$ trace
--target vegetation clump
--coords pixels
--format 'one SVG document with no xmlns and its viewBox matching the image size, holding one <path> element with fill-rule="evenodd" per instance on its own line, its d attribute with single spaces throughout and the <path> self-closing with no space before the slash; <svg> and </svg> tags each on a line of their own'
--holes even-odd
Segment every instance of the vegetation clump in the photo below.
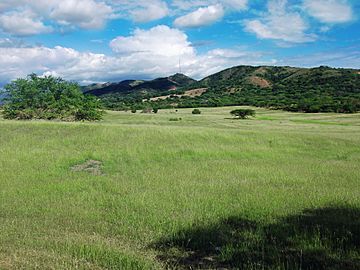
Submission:
<svg viewBox="0 0 360 270">
<path fill-rule="evenodd" d="M 192 114 L 197 115 L 201 114 L 201 111 L 198 109 L 194 109 L 192 112 Z"/>
<path fill-rule="evenodd" d="M 3 114 L 5 119 L 31 120 L 32 119 L 43 119 L 50 120 L 57 119 L 65 121 L 81 121 L 85 120 L 89 121 L 102 120 L 103 111 L 100 109 L 101 105 L 100 101 L 93 96 L 86 96 L 81 92 L 78 83 L 68 82 L 60 78 L 56 78 L 52 76 L 39 77 L 35 74 L 32 74 L 23 79 L 18 79 L 5 86 L 5 102 Z"/>
<path fill-rule="evenodd" d="M 180 121 L 183 119 L 181 118 L 170 118 L 169 121 Z"/>
<path fill-rule="evenodd" d="M 251 116 L 254 117 L 256 113 L 255 110 L 249 109 L 238 109 L 231 111 L 230 114 L 240 119 L 245 119 Z"/>
</svg>

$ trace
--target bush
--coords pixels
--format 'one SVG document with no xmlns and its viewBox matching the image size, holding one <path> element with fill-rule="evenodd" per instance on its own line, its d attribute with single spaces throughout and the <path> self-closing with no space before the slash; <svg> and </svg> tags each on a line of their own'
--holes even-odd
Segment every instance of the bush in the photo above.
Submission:
<svg viewBox="0 0 360 270">
<path fill-rule="evenodd" d="M 250 116 L 255 116 L 255 111 L 250 109 L 237 109 L 232 111 L 231 110 L 230 114 L 241 119 L 245 119 Z"/>
<path fill-rule="evenodd" d="M 100 108 L 100 102 L 94 96 L 86 96 L 80 91 L 80 87 L 75 83 L 65 81 L 60 78 L 56 78 L 51 76 L 41 77 L 32 74 L 24 79 L 18 79 L 5 86 L 5 93 L 6 95 L 3 116 L 7 119 L 17 119 L 21 120 L 40 119 L 52 120 L 53 119 L 58 119 L 66 121 L 80 121 L 84 120 L 93 121 L 102 119 L 103 112 Z"/>
<path fill-rule="evenodd" d="M 134 107 L 132 110 L 131 108 L 131 113 L 136 113 L 137 111 Z"/>
<path fill-rule="evenodd" d="M 183 119 L 181 118 L 170 118 L 169 121 L 180 121 Z"/>
<path fill-rule="evenodd" d="M 197 115 L 201 114 L 201 111 L 198 109 L 194 109 L 192 112 L 192 114 Z"/>
<path fill-rule="evenodd" d="M 153 108 L 153 113 L 157 114 L 159 109 L 157 108 Z"/>
</svg>

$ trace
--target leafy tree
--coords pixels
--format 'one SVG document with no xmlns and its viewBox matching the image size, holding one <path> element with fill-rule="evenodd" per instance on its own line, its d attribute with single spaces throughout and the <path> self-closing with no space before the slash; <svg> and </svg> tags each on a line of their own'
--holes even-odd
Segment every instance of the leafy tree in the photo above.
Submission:
<svg viewBox="0 0 360 270">
<path fill-rule="evenodd" d="M 58 119 L 66 121 L 79 121 L 84 120 L 93 121 L 101 119 L 103 112 L 100 108 L 100 101 L 93 96 L 84 96 L 77 83 L 68 82 L 60 78 L 56 78 L 52 76 L 39 77 L 35 74 L 31 74 L 25 78 L 16 80 L 5 86 L 5 96 L 6 94 L 3 116 L 7 119 Z"/>
<path fill-rule="evenodd" d="M 201 114 L 201 111 L 198 109 L 194 109 L 192 112 L 192 114 L 196 115 Z"/>
<path fill-rule="evenodd" d="M 232 111 L 231 110 L 230 114 L 241 119 L 245 119 L 250 116 L 255 116 L 255 111 L 251 109 L 237 109 Z"/>
</svg>

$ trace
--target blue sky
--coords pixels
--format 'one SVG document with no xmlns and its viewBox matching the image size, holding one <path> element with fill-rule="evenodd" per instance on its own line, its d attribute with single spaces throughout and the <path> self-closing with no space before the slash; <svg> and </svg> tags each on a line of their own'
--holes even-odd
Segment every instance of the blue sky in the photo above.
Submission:
<svg viewBox="0 0 360 270">
<path fill-rule="evenodd" d="M 145 1 L 125 0 L 109 1 L 105 0 L 0 0 L 0 85 L 33 72 L 42 75 L 52 75 L 59 76 L 85 84 L 94 82 L 117 81 L 125 79 L 147 79 L 163 76 L 167 76 L 179 71 L 179 60 L 183 73 L 198 79 L 231 66 L 240 65 L 285 65 L 311 67 L 322 65 L 341 67 L 360 68 L 360 24 L 359 19 L 360 1 L 356 0 L 152 0 Z"/>
</svg>

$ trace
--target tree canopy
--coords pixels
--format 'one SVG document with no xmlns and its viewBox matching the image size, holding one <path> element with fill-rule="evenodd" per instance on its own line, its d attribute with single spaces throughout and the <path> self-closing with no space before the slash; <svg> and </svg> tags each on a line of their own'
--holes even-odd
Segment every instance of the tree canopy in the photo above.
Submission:
<svg viewBox="0 0 360 270">
<path fill-rule="evenodd" d="M 82 93 L 78 84 L 73 82 L 69 82 L 62 79 L 51 76 L 39 77 L 35 74 L 31 74 L 24 78 L 18 79 L 10 83 L 4 87 L 5 91 L 5 102 L 3 114 L 4 118 L 9 119 L 45 119 L 49 120 L 53 119 L 57 119 L 65 121 L 79 121 L 86 120 L 90 121 L 101 120 L 103 111 L 100 108 L 101 105 L 99 100 L 93 96 L 86 96 Z"/>
</svg>

